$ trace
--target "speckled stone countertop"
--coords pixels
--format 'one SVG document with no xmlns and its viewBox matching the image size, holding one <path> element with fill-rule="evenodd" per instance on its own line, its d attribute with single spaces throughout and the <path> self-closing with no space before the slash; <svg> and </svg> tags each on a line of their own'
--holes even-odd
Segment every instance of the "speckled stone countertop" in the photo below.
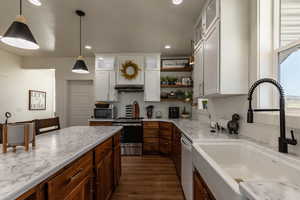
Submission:
<svg viewBox="0 0 300 200">
<path fill-rule="evenodd" d="M 122 127 L 112 127 L 108 126 L 104 127 L 71 127 L 37 136 L 36 141 L 36 149 L 26 152 L 22 149 L 18 149 L 16 153 L 11 152 L 11 151 L 5 154 L 0 153 L 0 200 L 11 200 L 18 197 L 64 167 L 101 143 L 122 129 Z"/>
<path fill-rule="evenodd" d="M 248 182 L 241 183 L 240 186 L 240 190 L 241 192 L 247 199 L 252 200 L 299 200 L 300 198 L 300 188 L 296 186 L 287 184 L 288 183 L 269 181 L 246 181 Z"/>
</svg>

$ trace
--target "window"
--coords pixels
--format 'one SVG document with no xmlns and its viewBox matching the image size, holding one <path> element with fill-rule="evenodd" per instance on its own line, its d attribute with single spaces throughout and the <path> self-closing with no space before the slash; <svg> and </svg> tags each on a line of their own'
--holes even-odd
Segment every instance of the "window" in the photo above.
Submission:
<svg viewBox="0 0 300 200">
<path fill-rule="evenodd" d="M 289 44 L 297 40 L 300 40 L 300 1 L 298 0 L 280 0 L 280 45 L 281 47 Z"/>
<path fill-rule="evenodd" d="M 286 97 L 286 103 L 288 108 L 300 108 L 300 0 L 277 0 L 279 3 L 279 12 L 277 18 L 275 14 L 275 20 L 279 19 L 278 24 L 279 30 L 277 34 L 279 39 L 279 45 L 275 45 L 281 47 L 277 51 L 277 62 L 276 66 L 278 74 L 277 76 L 284 89 Z M 276 27 L 276 20 L 275 22 L 275 29 Z M 274 29 L 275 33 L 277 31 Z"/>
</svg>

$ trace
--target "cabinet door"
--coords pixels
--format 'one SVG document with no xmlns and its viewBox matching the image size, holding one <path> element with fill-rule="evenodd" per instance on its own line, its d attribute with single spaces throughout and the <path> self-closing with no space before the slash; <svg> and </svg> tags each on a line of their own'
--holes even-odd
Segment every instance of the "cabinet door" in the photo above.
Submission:
<svg viewBox="0 0 300 200">
<path fill-rule="evenodd" d="M 159 102 L 160 100 L 160 71 L 158 70 L 147 70 L 145 73 L 145 88 L 144 97 L 145 101 Z"/>
<path fill-rule="evenodd" d="M 210 95 L 219 93 L 219 76 L 220 71 L 219 60 L 220 53 L 219 44 L 219 23 L 217 23 L 209 34 L 205 40 L 204 49 L 204 95 Z"/>
<path fill-rule="evenodd" d="M 95 66 L 95 71 L 103 70 L 106 71 L 114 71 L 115 65 L 115 60 L 116 60 L 115 56 L 108 56 L 96 55 Z"/>
<path fill-rule="evenodd" d="M 160 70 L 160 55 L 158 54 L 156 55 L 146 55 L 145 58 L 145 71 L 148 70 Z"/>
<path fill-rule="evenodd" d="M 193 91 L 194 99 L 198 98 L 204 95 L 203 86 L 204 86 L 203 83 L 203 62 L 204 46 L 202 42 L 199 46 L 199 47 L 195 52 L 195 56 L 194 54 L 195 60 L 193 78 L 194 82 Z"/>
<path fill-rule="evenodd" d="M 109 99 L 109 91 L 110 87 L 109 84 L 110 76 L 110 72 L 108 71 L 95 71 L 95 78 L 94 83 L 95 93 L 95 100 L 98 101 L 108 101 Z"/>
<path fill-rule="evenodd" d="M 205 11 L 205 21 L 206 31 L 210 31 L 213 25 L 219 17 L 219 0 L 211 0 L 206 4 Z"/>
<path fill-rule="evenodd" d="M 105 192 L 106 190 L 105 196 L 105 200 L 108 200 L 110 197 L 113 191 L 114 180 L 113 161 L 113 155 L 112 151 L 110 151 L 104 161 L 105 163 L 105 182 L 102 182 L 102 184 L 105 184 Z"/>
<path fill-rule="evenodd" d="M 105 187 L 105 169 L 105 163 L 103 159 L 97 166 L 96 169 L 96 181 L 95 185 L 96 193 L 96 200 L 105 200 L 106 194 L 107 193 Z"/>
<path fill-rule="evenodd" d="M 64 199 L 67 200 L 90 200 L 91 198 L 91 190 L 90 185 L 91 187 L 91 181 L 90 177 L 86 177 L 82 182 L 78 184 L 78 186 Z"/>
<path fill-rule="evenodd" d="M 114 148 L 114 186 L 117 187 L 115 186 L 119 185 L 121 174 L 121 148 L 119 144 L 118 146 Z"/>
<path fill-rule="evenodd" d="M 116 101 L 117 99 L 117 92 L 114 88 L 116 83 L 115 76 L 115 72 L 113 71 L 95 71 L 95 78 L 94 82 L 95 94 L 95 100 L 98 101 Z"/>
</svg>

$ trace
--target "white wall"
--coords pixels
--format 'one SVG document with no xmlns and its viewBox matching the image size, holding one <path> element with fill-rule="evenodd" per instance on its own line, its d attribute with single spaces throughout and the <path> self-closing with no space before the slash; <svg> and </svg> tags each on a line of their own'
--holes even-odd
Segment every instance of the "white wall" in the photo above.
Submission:
<svg viewBox="0 0 300 200">
<path fill-rule="evenodd" d="M 95 57 L 87 57 L 86 60 L 90 73 L 91 74 L 78 74 L 72 73 L 71 69 L 75 63 L 76 59 L 75 57 L 23 57 L 23 64 L 24 68 L 31 69 L 40 69 L 42 68 L 47 69 L 51 68 L 55 69 L 56 89 L 56 115 L 60 117 L 61 127 L 67 127 L 68 99 L 68 89 L 67 80 L 93 80 L 94 76 Z"/>
<path fill-rule="evenodd" d="M 55 70 L 34 70 L 22 69 L 22 58 L 13 54 L 0 50 L 0 118 L 0 123 L 4 122 L 5 119 L 4 114 L 8 111 L 12 113 L 11 122 L 18 121 L 31 120 L 41 118 L 45 118 L 52 117 L 54 112 L 53 100 L 55 80 Z M 36 90 L 43 91 L 47 92 L 47 103 L 45 111 L 29 111 L 28 107 L 29 103 L 29 90 Z"/>
</svg>

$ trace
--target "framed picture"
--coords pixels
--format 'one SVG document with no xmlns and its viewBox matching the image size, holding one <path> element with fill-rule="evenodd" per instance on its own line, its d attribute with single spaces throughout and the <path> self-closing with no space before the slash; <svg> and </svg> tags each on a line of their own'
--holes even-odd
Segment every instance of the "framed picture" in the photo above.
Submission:
<svg viewBox="0 0 300 200">
<path fill-rule="evenodd" d="M 161 59 L 161 69 L 164 70 L 173 69 L 177 69 L 190 68 L 189 59 L 190 58 L 182 58 L 174 59 L 176 58 L 173 58 L 169 59 Z"/>
<path fill-rule="evenodd" d="M 29 90 L 29 110 L 46 110 L 46 92 L 31 90 Z"/>
</svg>

